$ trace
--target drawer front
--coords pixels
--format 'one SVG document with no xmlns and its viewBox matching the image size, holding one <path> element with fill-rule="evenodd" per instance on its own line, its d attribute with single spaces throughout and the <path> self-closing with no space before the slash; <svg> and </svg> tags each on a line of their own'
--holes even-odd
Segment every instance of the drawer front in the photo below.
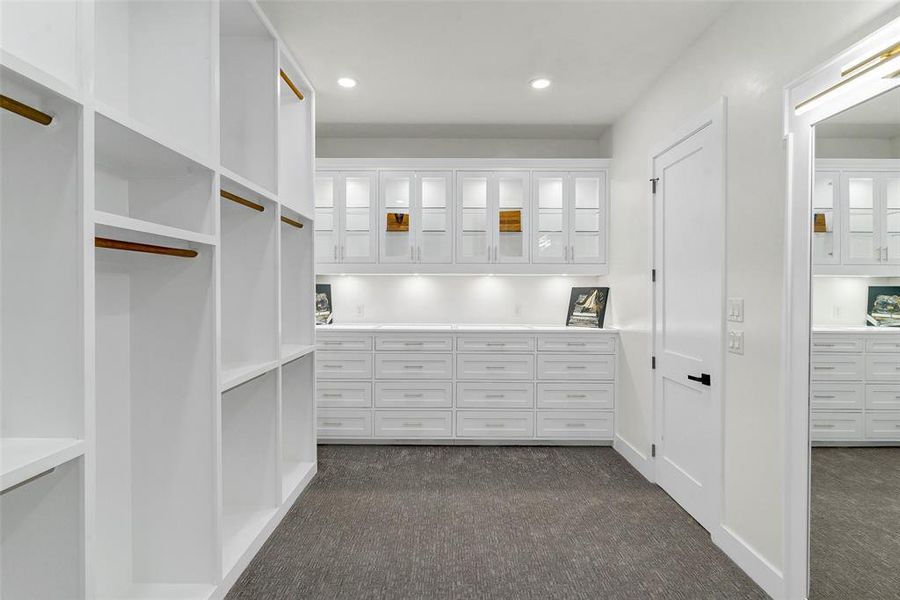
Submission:
<svg viewBox="0 0 900 600">
<path fill-rule="evenodd" d="M 538 379 L 614 380 L 615 372 L 615 355 L 555 354 L 538 355 Z"/>
<path fill-rule="evenodd" d="M 596 353 L 616 353 L 616 337 L 612 335 L 593 334 L 589 335 L 559 334 L 561 335 L 545 335 L 538 337 L 537 346 L 538 351 L 545 352 L 573 352 Z"/>
<path fill-rule="evenodd" d="M 486 382 L 481 383 L 469 382 L 459 382 L 457 386 L 456 407 L 461 408 L 534 408 L 533 389 L 533 384 L 513 382 L 506 383 Z"/>
<path fill-rule="evenodd" d="M 811 412 L 811 441 L 855 441 L 862 440 L 864 436 L 863 425 L 863 413 Z"/>
<path fill-rule="evenodd" d="M 859 409 L 863 409 L 865 402 L 864 384 L 844 383 L 812 383 L 810 389 L 810 406 L 814 410 Z"/>
<path fill-rule="evenodd" d="M 614 408 L 614 384 L 568 383 L 537 383 L 537 408 L 542 409 L 573 409 L 610 410 Z"/>
<path fill-rule="evenodd" d="M 881 335 L 879 337 L 868 339 L 866 343 L 866 352 L 877 353 L 889 352 L 900 353 L 900 337 L 886 336 L 882 339 Z"/>
<path fill-rule="evenodd" d="M 452 438 L 452 411 L 411 411 L 405 410 L 403 411 L 375 411 L 375 437 L 380 438 L 407 439 L 432 438 Z"/>
<path fill-rule="evenodd" d="M 900 440 L 900 411 L 889 412 L 869 413 L 866 419 L 866 438 L 871 441 L 893 441 Z"/>
<path fill-rule="evenodd" d="M 534 355 L 506 354 L 459 354 L 457 358 L 457 378 L 462 379 L 485 379 L 489 380 L 534 379 Z"/>
<path fill-rule="evenodd" d="M 453 348 L 451 336 L 403 335 L 397 334 L 395 335 L 378 335 L 375 339 L 375 349 L 387 351 L 405 351 L 409 352 L 418 351 L 433 351 L 450 352 Z"/>
<path fill-rule="evenodd" d="M 866 389 L 866 406 L 870 409 L 900 410 L 900 385 L 868 385 Z"/>
<path fill-rule="evenodd" d="M 375 363 L 376 378 L 385 379 L 419 380 L 424 379 L 452 379 L 452 373 L 453 355 L 446 353 L 385 353 L 383 354 L 376 354 Z"/>
<path fill-rule="evenodd" d="M 811 381 L 856 380 L 863 380 L 865 376 L 865 363 L 863 355 L 819 354 L 811 354 Z"/>
<path fill-rule="evenodd" d="M 868 380 L 887 381 L 900 381 L 900 354 L 873 354 L 866 357 L 866 376 Z"/>
<path fill-rule="evenodd" d="M 372 411 L 365 410 L 319 409 L 317 413 L 317 430 L 319 438 L 372 438 Z"/>
<path fill-rule="evenodd" d="M 364 351 L 368 351 L 372 350 L 372 336 L 364 335 L 336 335 L 319 333 L 317 336 L 317 346 L 322 350 Z"/>
<path fill-rule="evenodd" d="M 538 411 L 537 416 L 537 424 L 536 437 L 543 439 L 577 439 L 612 440 L 614 435 L 614 417 L 612 412 L 558 411 Z"/>
<path fill-rule="evenodd" d="M 371 353 L 320 351 L 316 353 L 316 370 L 317 378 L 326 379 L 372 379 L 372 357 Z"/>
<path fill-rule="evenodd" d="M 834 352 L 859 353 L 863 351 L 865 346 L 862 338 L 842 335 L 824 334 L 819 334 L 813 333 L 811 337 L 811 351 L 815 353 L 818 352 Z"/>
<path fill-rule="evenodd" d="M 375 408 L 452 408 L 452 383 L 448 382 L 378 382 L 375 386 Z"/>
<path fill-rule="evenodd" d="M 316 392 L 317 406 L 325 408 L 357 408 L 372 407 L 372 388 L 370 383 L 364 382 L 316 381 Z"/>
<path fill-rule="evenodd" d="M 457 337 L 457 351 L 462 352 L 534 352 L 535 344 L 534 338 L 529 336 L 503 336 L 467 335 Z"/>
<path fill-rule="evenodd" d="M 457 438 L 518 439 L 532 439 L 534 434 L 534 413 L 522 411 L 456 411 Z"/>
</svg>

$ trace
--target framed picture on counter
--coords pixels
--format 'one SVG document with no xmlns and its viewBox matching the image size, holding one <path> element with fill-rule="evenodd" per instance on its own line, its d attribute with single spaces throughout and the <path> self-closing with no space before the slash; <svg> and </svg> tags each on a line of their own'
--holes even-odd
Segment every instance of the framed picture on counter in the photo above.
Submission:
<svg viewBox="0 0 900 600">
<path fill-rule="evenodd" d="M 576 287 L 571 290 L 570 299 L 566 322 L 566 326 L 593 328 L 603 328 L 609 293 L 609 287 Z"/>
<path fill-rule="evenodd" d="M 881 327 L 895 327 L 900 328 L 900 286 L 869 286 L 866 321 L 868 326 Z"/>
<path fill-rule="evenodd" d="M 333 309 L 331 288 L 331 284 L 316 284 L 316 300 L 315 304 L 316 316 L 316 325 L 321 325 L 332 324 L 333 320 Z"/>
</svg>

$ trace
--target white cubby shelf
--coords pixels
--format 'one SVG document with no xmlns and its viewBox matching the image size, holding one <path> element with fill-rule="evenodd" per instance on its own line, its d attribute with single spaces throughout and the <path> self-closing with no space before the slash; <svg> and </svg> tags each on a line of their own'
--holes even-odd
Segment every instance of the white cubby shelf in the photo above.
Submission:
<svg viewBox="0 0 900 600">
<path fill-rule="evenodd" d="M 314 394 L 314 268 L 311 200 L 314 163 L 314 89 L 254 0 L 199 0 L 195 2 L 15 0 L 3 3 L 0 42 L 0 92 L 27 107 L 0 111 L 2 166 L 0 207 L 0 596 L 6 600 L 221 600 L 316 473 Z M 283 69 L 304 96 L 286 96 Z"/>
</svg>

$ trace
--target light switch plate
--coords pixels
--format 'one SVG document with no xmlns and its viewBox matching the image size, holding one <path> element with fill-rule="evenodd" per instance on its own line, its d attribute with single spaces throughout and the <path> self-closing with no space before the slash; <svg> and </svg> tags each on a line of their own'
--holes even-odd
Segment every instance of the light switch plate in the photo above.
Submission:
<svg viewBox="0 0 900 600">
<path fill-rule="evenodd" d="M 731 322 L 743 322 L 744 318 L 744 302 L 743 298 L 729 298 L 727 301 L 727 320 Z"/>
<path fill-rule="evenodd" d="M 739 330 L 729 330 L 727 334 L 727 340 L 728 352 L 735 354 L 742 355 L 744 352 L 744 332 Z"/>
</svg>

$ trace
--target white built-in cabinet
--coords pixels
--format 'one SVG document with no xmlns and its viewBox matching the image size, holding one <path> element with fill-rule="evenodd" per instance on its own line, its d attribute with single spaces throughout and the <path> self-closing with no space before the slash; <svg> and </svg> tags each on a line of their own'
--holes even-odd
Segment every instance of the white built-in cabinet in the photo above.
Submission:
<svg viewBox="0 0 900 600">
<path fill-rule="evenodd" d="M 532 274 L 573 273 L 603 275 L 609 271 L 607 259 L 609 206 L 606 160 L 384 159 L 321 159 L 316 181 L 317 251 L 319 274 L 360 273 L 489 273 Z M 351 176 L 366 182 L 357 203 L 349 203 Z M 355 251 L 351 252 L 347 239 L 352 235 L 359 236 Z"/>
<path fill-rule="evenodd" d="M 255 3 L 248 0 L 56 2 L 2 2 L 2 96 L 39 112 L 0 110 L 0 186 L 0 596 L 5 600 L 222 598 L 316 471 L 314 281 L 314 91 Z"/>
<path fill-rule="evenodd" d="M 813 257 L 814 271 L 818 274 L 875 275 L 892 276 L 900 273 L 900 160 L 818 160 L 812 199 Z"/>
</svg>

